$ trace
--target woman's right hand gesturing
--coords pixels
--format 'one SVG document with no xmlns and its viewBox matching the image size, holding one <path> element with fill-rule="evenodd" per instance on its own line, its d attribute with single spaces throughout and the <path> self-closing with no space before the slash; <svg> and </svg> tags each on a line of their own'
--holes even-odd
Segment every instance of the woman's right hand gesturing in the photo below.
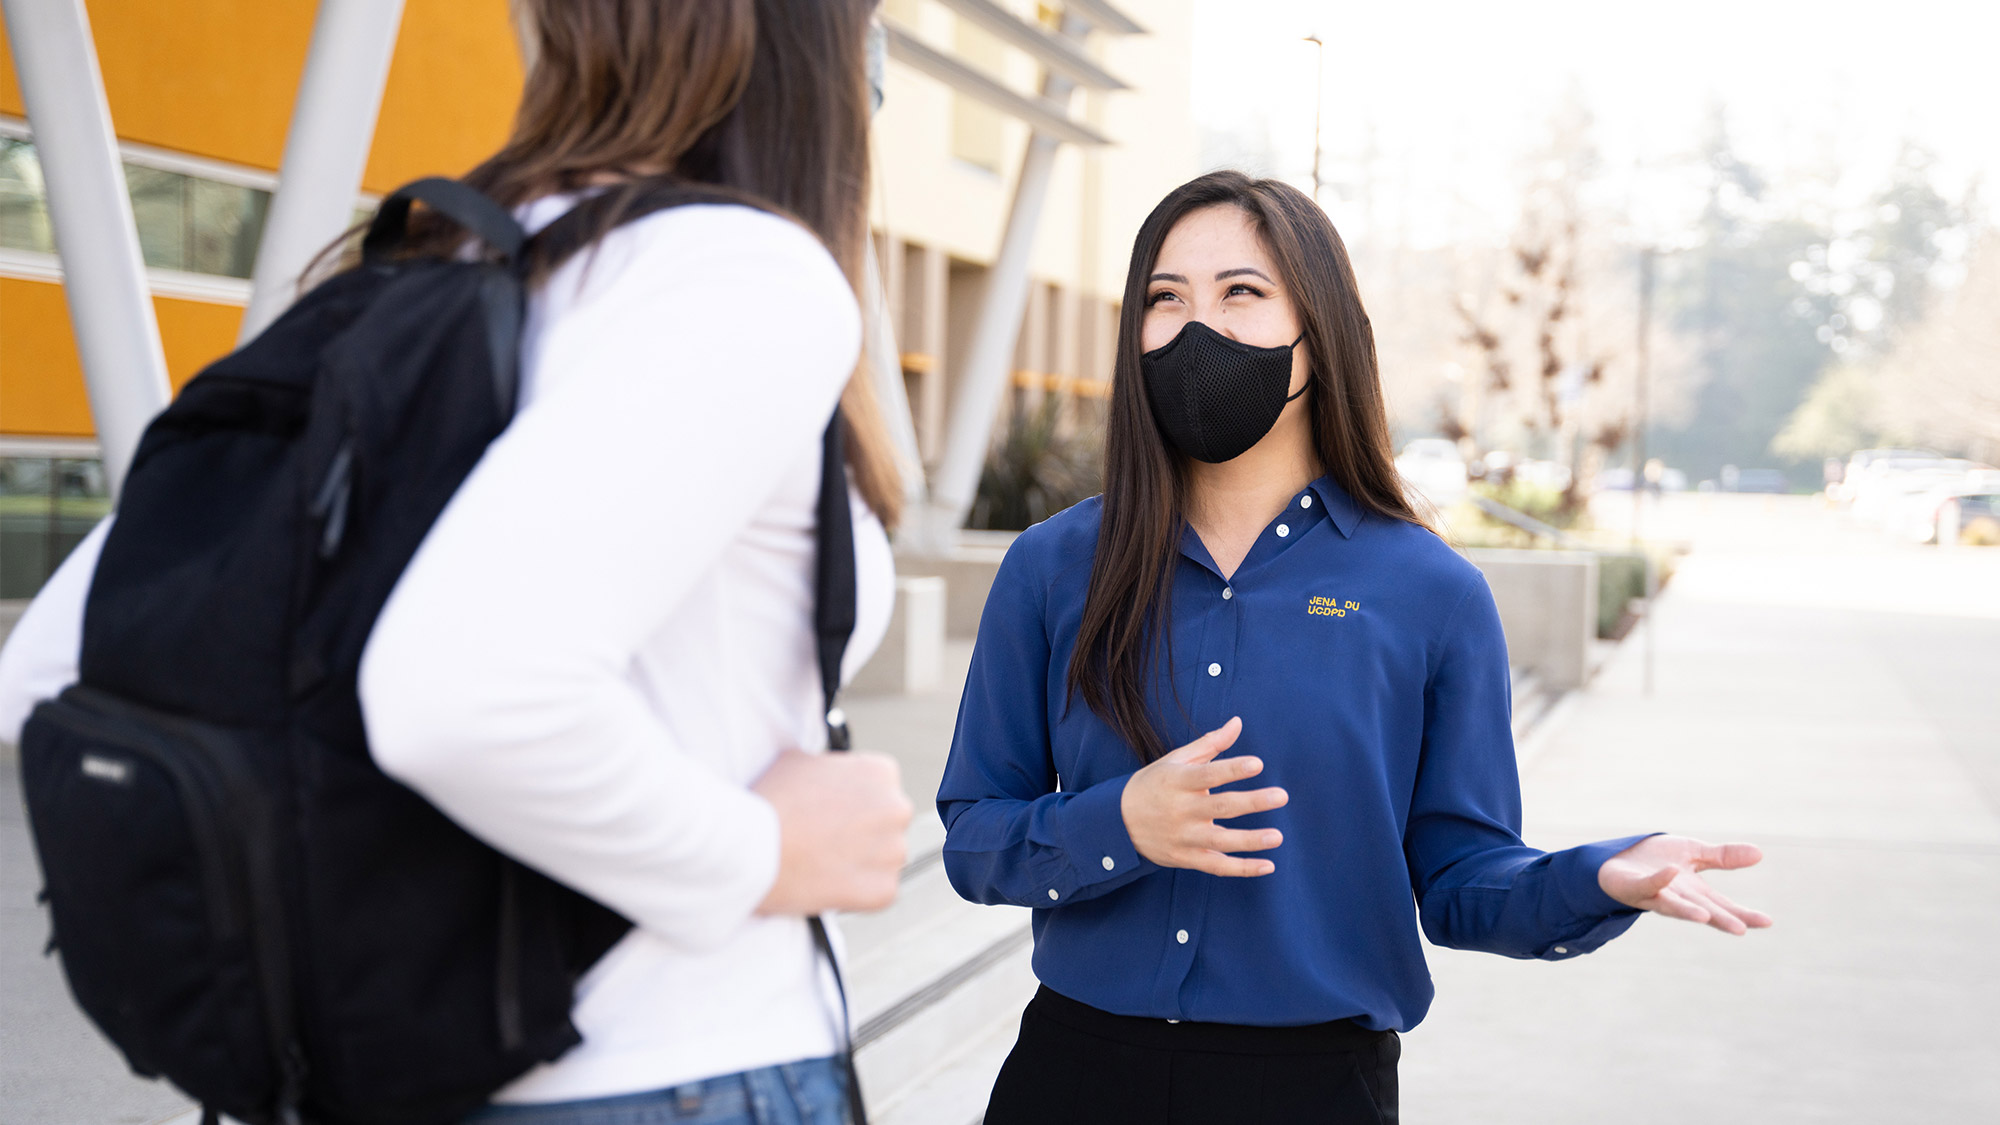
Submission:
<svg viewBox="0 0 2000 1125">
<path fill-rule="evenodd" d="M 1261 876 L 1276 870 L 1272 861 L 1238 857 L 1227 853 L 1269 850 L 1282 844 L 1282 834 L 1275 828 L 1243 830 L 1222 828 L 1216 822 L 1285 806 L 1289 795 L 1279 787 L 1211 794 L 1211 789 L 1262 773 L 1263 763 L 1253 756 L 1214 760 L 1234 743 L 1242 730 L 1241 718 L 1232 718 L 1228 723 L 1154 761 L 1131 775 L 1121 795 L 1121 811 L 1129 836 L 1140 855 L 1160 866 L 1191 869 L 1223 876 Z"/>
<path fill-rule="evenodd" d="M 780 823 L 780 862 L 777 878 L 757 912 L 766 915 L 810 915 L 832 910 L 863 912 L 884 909 L 894 900 L 907 851 L 906 834 L 914 806 L 902 791 L 897 763 L 884 755 L 862 752 L 809 754 L 790 749 L 781 754 L 751 788 L 775 809 Z"/>
</svg>

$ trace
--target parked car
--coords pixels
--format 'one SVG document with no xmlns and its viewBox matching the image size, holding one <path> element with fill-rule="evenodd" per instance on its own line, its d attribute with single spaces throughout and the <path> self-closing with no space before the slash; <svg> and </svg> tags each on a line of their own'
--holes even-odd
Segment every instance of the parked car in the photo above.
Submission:
<svg viewBox="0 0 2000 1125">
<path fill-rule="evenodd" d="M 1918 543 L 1943 543 L 1947 524 L 1955 517 L 1959 541 L 1980 544 L 2000 543 L 2000 512 L 1996 512 L 1996 503 L 2000 503 L 2000 470 L 1972 470 L 1937 486 L 1909 504 L 1905 521 L 1894 529 L 1903 537 Z"/>
<path fill-rule="evenodd" d="M 1960 543 L 2000 547 L 2000 493 L 1965 495 L 1954 499 L 1959 508 Z"/>
<path fill-rule="evenodd" d="M 1457 444 L 1445 438 L 1424 438 L 1411 441 L 1405 446 L 1395 463 L 1405 482 L 1416 489 L 1433 504 L 1441 506 L 1456 503 L 1467 495 L 1468 477 L 1467 466 Z"/>
<path fill-rule="evenodd" d="M 1842 504 L 1853 504 L 1858 491 L 1866 481 L 1870 466 L 1893 460 L 1906 461 L 1933 461 L 1943 459 L 1935 451 L 1918 449 L 1879 448 L 1857 451 L 1851 455 L 1840 475 L 1839 481 L 1828 488 L 1829 499 Z"/>
<path fill-rule="evenodd" d="M 1783 470 L 1763 468 L 1739 469 L 1733 466 L 1725 466 L 1723 472 L 1723 485 L 1725 490 L 1740 493 L 1784 494 L 1790 491 L 1789 481 Z"/>
<path fill-rule="evenodd" d="M 1969 476 L 1990 467 L 1964 459 L 1934 458 L 1894 458 L 1873 462 L 1865 468 L 1850 512 L 1859 523 L 1880 529 L 1898 537 L 1920 542 L 1929 540 L 1938 503 L 1964 485 Z"/>
</svg>

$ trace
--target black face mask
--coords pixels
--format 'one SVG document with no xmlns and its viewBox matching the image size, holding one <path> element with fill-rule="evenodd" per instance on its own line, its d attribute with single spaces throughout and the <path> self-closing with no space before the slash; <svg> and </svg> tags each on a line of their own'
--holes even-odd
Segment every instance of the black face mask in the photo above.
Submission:
<svg viewBox="0 0 2000 1125">
<path fill-rule="evenodd" d="M 1282 347 L 1257 347 L 1229 339 L 1199 321 L 1189 321 L 1170 343 L 1141 355 L 1140 366 L 1156 422 L 1174 447 L 1191 458 L 1212 464 L 1229 461 L 1249 450 L 1269 432 L 1289 402 L 1304 394 L 1306 387 L 1288 397 L 1292 368 L 1292 352 L 1299 340 Z"/>
</svg>

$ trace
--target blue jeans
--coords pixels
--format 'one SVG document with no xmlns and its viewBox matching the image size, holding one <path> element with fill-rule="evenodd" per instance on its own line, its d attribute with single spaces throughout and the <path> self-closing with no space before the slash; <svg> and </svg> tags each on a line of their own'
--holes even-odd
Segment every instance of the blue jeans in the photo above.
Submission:
<svg viewBox="0 0 2000 1125">
<path fill-rule="evenodd" d="M 577 1101 L 554 1103 L 491 1105 L 467 1117 L 461 1125 L 847 1125 L 844 1066 L 835 1057 L 786 1064 L 701 1080 L 662 1090 Z"/>
</svg>

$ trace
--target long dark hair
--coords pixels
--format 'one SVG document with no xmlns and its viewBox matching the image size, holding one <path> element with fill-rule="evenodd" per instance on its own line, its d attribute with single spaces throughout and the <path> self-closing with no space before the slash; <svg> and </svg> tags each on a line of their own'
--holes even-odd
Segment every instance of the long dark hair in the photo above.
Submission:
<svg viewBox="0 0 2000 1125">
<path fill-rule="evenodd" d="M 864 37 L 877 0 L 512 0 L 530 66 L 512 133 L 500 151 L 466 175 L 465 180 L 510 208 L 552 193 L 575 191 L 613 176 L 637 180 L 668 175 L 735 191 L 795 219 L 822 239 L 859 293 L 865 242 L 870 102 Z M 859 490 L 884 523 L 894 526 L 903 495 L 886 427 L 864 365 L 851 377 L 841 401 L 848 424 L 848 459 Z M 440 224 L 431 230 L 414 229 L 418 251 L 449 250 L 460 235 Z"/>
<path fill-rule="evenodd" d="M 1189 459 L 1170 448 L 1155 424 L 1140 372 L 1141 331 L 1150 276 L 1163 243 L 1178 221 L 1195 210 L 1218 205 L 1236 206 L 1249 217 L 1273 260 L 1303 328 L 1311 391 L 1306 399 L 1316 460 L 1368 513 L 1429 527 L 1404 494 L 1393 456 L 1373 337 L 1344 244 L 1324 211 L 1305 194 L 1285 183 L 1226 170 L 1206 174 L 1172 191 L 1148 216 L 1136 237 L 1123 299 L 1107 425 L 1101 523 L 1077 643 L 1066 675 L 1070 696 L 1081 698 L 1149 763 L 1169 751 L 1147 708 L 1147 688 L 1160 654 L 1169 644 L 1169 601 L 1188 499 Z"/>
</svg>

